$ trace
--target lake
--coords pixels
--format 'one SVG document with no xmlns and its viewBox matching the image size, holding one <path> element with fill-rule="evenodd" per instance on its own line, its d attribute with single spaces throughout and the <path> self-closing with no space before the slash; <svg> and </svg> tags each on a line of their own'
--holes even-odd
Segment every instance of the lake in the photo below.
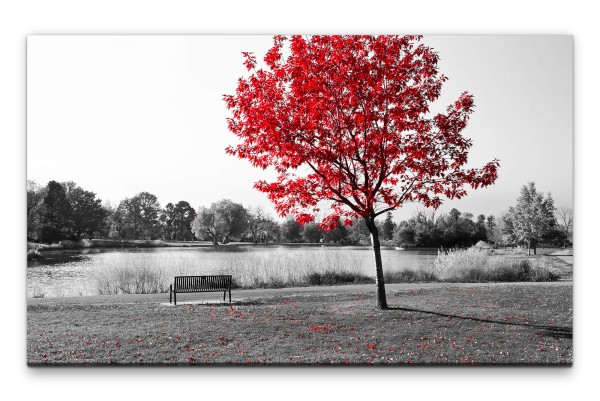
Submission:
<svg viewBox="0 0 600 401">
<path fill-rule="evenodd" d="M 238 283 L 245 285 L 267 282 L 299 282 L 309 273 L 330 271 L 346 271 L 360 273 L 374 277 L 374 260 L 371 248 L 364 246 L 323 247 L 319 246 L 284 245 L 230 245 L 217 247 L 183 247 L 124 249 L 96 249 L 49 251 L 43 252 L 43 259 L 27 262 L 27 297 L 54 297 L 88 295 L 107 293 L 103 288 L 116 280 L 130 280 L 134 276 L 150 276 L 157 279 L 161 288 L 166 289 L 176 275 L 232 274 Z M 399 251 L 389 247 L 382 247 L 384 272 L 430 268 L 437 254 L 436 250 L 413 250 Z"/>
</svg>

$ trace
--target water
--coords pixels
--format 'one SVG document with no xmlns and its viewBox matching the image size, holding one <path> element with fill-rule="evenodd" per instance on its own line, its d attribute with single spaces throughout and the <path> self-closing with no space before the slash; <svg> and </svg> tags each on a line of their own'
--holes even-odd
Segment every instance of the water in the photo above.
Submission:
<svg viewBox="0 0 600 401">
<path fill-rule="evenodd" d="M 272 245 L 268 246 L 251 245 L 211 247 L 122 249 L 91 249 L 72 251 L 53 251 L 43 252 L 44 259 L 28 262 L 27 271 L 27 297 L 52 297 L 90 295 L 98 295 L 99 279 L 109 273 L 124 269 L 151 269 L 160 271 L 165 282 L 171 282 L 174 275 L 232 274 L 243 283 L 258 277 L 267 277 L 280 276 L 286 279 L 293 279 L 314 271 L 335 270 L 347 270 L 359 272 L 369 276 L 374 276 L 374 259 L 371 247 L 330 247 L 291 245 Z M 393 248 L 382 247 L 384 273 L 408 269 L 430 268 L 437 253 L 435 250 L 420 250 L 398 251 Z"/>
</svg>

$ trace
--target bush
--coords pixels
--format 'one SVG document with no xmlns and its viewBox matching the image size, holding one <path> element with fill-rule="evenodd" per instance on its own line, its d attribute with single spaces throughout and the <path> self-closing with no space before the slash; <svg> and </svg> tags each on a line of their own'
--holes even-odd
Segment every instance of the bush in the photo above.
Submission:
<svg viewBox="0 0 600 401">
<path fill-rule="evenodd" d="M 375 283 L 375 279 L 356 272 L 342 271 L 327 271 L 322 273 L 318 272 L 310 273 L 306 278 L 306 285 L 319 286 L 353 284 L 368 284 Z"/>
<path fill-rule="evenodd" d="M 43 257 L 39 249 L 35 248 L 30 248 L 32 249 L 28 249 L 27 254 L 27 259 L 28 261 L 43 258 Z"/>
<path fill-rule="evenodd" d="M 426 282 L 433 282 L 437 280 L 432 270 L 425 269 L 421 269 L 413 270 L 407 269 L 399 271 L 391 272 L 385 272 L 384 277 L 385 283 L 403 283 Z"/>
</svg>

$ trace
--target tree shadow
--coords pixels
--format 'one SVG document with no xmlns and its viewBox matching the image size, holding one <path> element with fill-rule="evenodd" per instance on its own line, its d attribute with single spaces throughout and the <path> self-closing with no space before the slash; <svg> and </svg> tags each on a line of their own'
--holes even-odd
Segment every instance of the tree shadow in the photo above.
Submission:
<svg viewBox="0 0 600 401">
<path fill-rule="evenodd" d="M 464 316 L 440 312 L 410 308 L 396 307 L 388 307 L 389 310 L 397 310 L 421 313 L 443 317 L 474 321 L 479 322 L 493 324 L 500 324 L 510 326 L 523 326 L 528 327 L 542 331 L 545 335 L 549 335 L 557 337 L 572 339 L 573 331 L 571 327 L 551 326 L 530 324 L 514 322 L 500 321 L 476 317 Z"/>
</svg>

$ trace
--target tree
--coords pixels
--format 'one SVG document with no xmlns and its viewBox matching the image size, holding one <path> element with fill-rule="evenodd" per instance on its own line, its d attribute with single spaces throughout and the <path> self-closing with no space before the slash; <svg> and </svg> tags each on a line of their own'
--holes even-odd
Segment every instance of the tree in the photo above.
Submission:
<svg viewBox="0 0 600 401">
<path fill-rule="evenodd" d="M 496 222 L 497 220 L 494 215 L 488 215 L 486 221 L 486 236 L 488 239 L 496 244 L 500 244 L 503 243 L 502 232 L 502 227 Z M 499 219 L 500 223 L 502 223 L 502 219 Z"/>
<path fill-rule="evenodd" d="M 222 237 L 222 243 L 228 243 L 231 237 L 235 237 L 239 238 L 246 230 L 248 225 L 248 217 L 246 209 L 240 204 L 235 203 L 230 200 L 227 199 L 217 202 L 215 210 L 216 225 Z"/>
<path fill-rule="evenodd" d="M 110 226 L 109 237 L 115 239 L 134 239 L 137 235 L 137 230 L 135 224 L 136 220 L 131 216 L 134 212 L 133 207 L 129 198 L 124 198 L 113 211 L 110 217 Z"/>
<path fill-rule="evenodd" d="M 199 208 L 197 215 L 191 225 L 192 230 L 199 240 L 208 235 L 212 240 L 214 245 L 218 245 L 219 241 L 224 244 L 228 243 L 232 237 L 242 237 L 248 226 L 248 214 L 245 208 L 240 204 L 235 203 L 228 199 L 224 199 L 211 205 L 210 208 L 203 207 Z"/>
<path fill-rule="evenodd" d="M 115 212 L 115 208 L 110 201 L 103 201 L 102 207 L 105 212 L 105 217 L 101 229 L 99 230 L 100 238 L 119 238 L 112 236 L 113 232 L 112 230 L 113 220 L 113 215 Z"/>
<path fill-rule="evenodd" d="M 491 215 L 489 215 L 486 220 L 487 228 L 490 230 L 492 230 L 497 226 L 495 216 Z"/>
<path fill-rule="evenodd" d="M 402 221 L 396 227 L 393 238 L 393 242 L 395 246 L 402 247 L 409 247 L 416 246 L 416 231 L 414 226 L 408 221 Z"/>
<path fill-rule="evenodd" d="M 313 222 L 309 222 L 304 225 L 302 232 L 302 238 L 307 242 L 312 243 L 316 243 L 320 241 L 322 234 L 317 224 Z"/>
<path fill-rule="evenodd" d="M 216 225 L 216 220 L 214 211 L 207 207 L 201 206 L 198 211 L 194 220 L 191 225 L 192 231 L 199 240 L 203 240 L 208 237 L 210 238 L 215 246 L 218 245 L 219 235 Z"/>
<path fill-rule="evenodd" d="M 266 222 L 263 229 L 260 233 L 258 238 L 258 242 L 266 243 L 271 242 L 279 242 L 281 237 L 280 226 L 273 218 L 269 217 Z"/>
<path fill-rule="evenodd" d="M 41 241 L 41 233 L 44 215 L 45 214 L 44 205 L 44 201 L 47 191 L 47 187 L 42 187 L 34 181 L 28 180 L 27 183 L 27 236 L 28 240 Z"/>
<path fill-rule="evenodd" d="M 288 216 L 282 225 L 280 229 L 282 238 L 289 243 L 298 242 L 302 239 L 302 227 L 292 216 Z"/>
<path fill-rule="evenodd" d="M 271 237 L 270 232 L 272 230 L 274 221 L 271 217 L 267 215 L 265 211 L 259 207 L 254 208 L 248 208 L 248 230 L 252 238 L 252 242 L 256 244 L 260 241 L 265 239 Z"/>
<path fill-rule="evenodd" d="M 175 236 L 175 240 L 182 241 L 188 241 L 192 239 L 193 235 L 191 229 L 191 225 L 196 216 L 196 212 L 187 201 L 180 201 L 172 208 L 172 226 Z"/>
<path fill-rule="evenodd" d="M 339 220 L 337 226 L 335 229 L 328 231 L 322 231 L 321 234 L 324 242 L 342 243 L 348 241 L 348 237 L 349 235 L 347 227 L 343 225 Z"/>
<path fill-rule="evenodd" d="M 71 206 L 66 196 L 65 191 L 62 185 L 55 181 L 50 181 L 47 185 L 47 190 L 43 202 L 44 213 L 42 217 L 41 232 L 40 240 L 49 243 L 72 238 L 73 233 L 72 210 Z"/>
<path fill-rule="evenodd" d="M 135 217 L 138 221 L 139 225 L 141 238 L 146 239 L 155 239 L 159 237 L 159 218 L 161 210 L 161 207 L 156 196 L 147 192 L 141 192 L 132 198 L 132 202 L 134 206 L 136 213 Z"/>
<path fill-rule="evenodd" d="M 89 238 L 93 238 L 94 234 L 102 230 L 107 213 L 106 209 L 102 207 L 102 200 L 97 198 L 95 193 L 83 189 L 72 182 L 63 183 L 67 199 L 71 206 L 71 212 L 73 232 L 76 239 L 80 239 L 84 235 Z"/>
<path fill-rule="evenodd" d="M 505 232 L 511 240 L 519 243 L 523 243 L 527 245 L 528 253 L 530 256 L 532 246 L 535 255 L 537 243 L 554 229 L 556 220 L 554 214 L 555 209 L 553 199 L 549 193 L 545 198 L 543 194 L 537 192 L 534 182 L 530 182 L 521 188 L 521 192 L 515 207 L 510 207 L 508 212 L 503 217 Z"/>
<path fill-rule="evenodd" d="M 388 211 L 383 226 L 383 238 L 386 240 L 390 240 L 393 238 L 395 225 L 391 211 Z"/>
<path fill-rule="evenodd" d="M 290 38 L 275 36 L 273 45 L 264 58 L 265 67 L 257 69 L 256 57 L 251 53 L 244 53 L 249 76 L 240 78 L 235 95 L 225 95 L 224 100 L 232 114 L 228 121 L 228 129 L 240 139 L 240 143 L 226 149 L 229 154 L 248 160 L 256 167 L 264 169 L 272 166 L 279 175 L 274 182 L 258 181 L 254 187 L 268 195 L 279 215 L 293 214 L 301 225 L 313 221 L 321 201 L 328 201 L 331 211 L 319 224 L 324 231 L 334 229 L 341 218 L 346 226 L 352 224 L 352 218 L 363 218 L 371 235 L 376 274 L 377 306 L 382 309 L 387 309 L 380 245 L 376 217 L 410 202 L 419 202 L 434 209 L 442 204 L 441 197 L 460 198 L 466 195 L 465 185 L 477 188 L 492 184 L 497 176 L 498 160 L 493 160 L 480 169 L 465 169 L 471 140 L 460 135 L 474 109 L 473 96 L 465 92 L 444 112 L 431 117 L 429 105 L 439 97 L 446 77 L 438 72 L 438 54 L 420 42 L 421 36 L 294 36 Z"/>
<path fill-rule="evenodd" d="M 164 208 L 159 218 L 160 221 L 163 228 L 164 233 L 163 235 L 165 239 L 169 240 L 173 240 L 176 234 L 173 226 L 173 222 L 175 218 L 173 208 L 174 210 L 174 206 L 170 201 Z"/>
<path fill-rule="evenodd" d="M 569 233 L 573 225 L 573 213 L 571 209 L 566 207 L 560 207 L 556 210 L 556 214 L 564 232 L 564 242 L 563 247 L 567 248 L 566 247 L 568 242 Z"/>
<path fill-rule="evenodd" d="M 371 244 L 369 239 L 370 237 L 370 233 L 369 229 L 366 224 L 365 220 L 362 218 L 352 218 L 352 225 L 346 225 L 348 232 L 348 237 L 350 242 L 354 244 L 362 244 L 364 243 Z"/>
<path fill-rule="evenodd" d="M 461 213 L 458 209 L 454 208 L 449 212 L 449 218 L 454 221 L 459 221 L 461 217 Z"/>
<path fill-rule="evenodd" d="M 486 218 L 484 214 L 481 214 L 477 217 L 475 237 L 476 235 L 476 241 L 485 241 L 488 239 L 486 229 Z"/>
<path fill-rule="evenodd" d="M 131 198 L 127 198 L 121 201 L 115 212 L 113 223 L 116 225 L 112 231 L 118 235 L 118 237 L 126 239 L 157 239 L 160 235 L 160 222 L 161 208 L 156 196 L 147 192 L 141 192 Z"/>
</svg>

